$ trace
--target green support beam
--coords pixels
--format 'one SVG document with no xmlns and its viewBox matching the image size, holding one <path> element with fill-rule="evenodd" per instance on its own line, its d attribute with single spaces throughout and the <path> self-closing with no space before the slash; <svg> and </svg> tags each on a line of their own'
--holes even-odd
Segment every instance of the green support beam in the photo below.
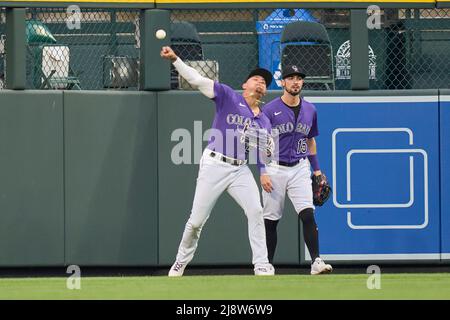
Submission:
<svg viewBox="0 0 450 320">
<path fill-rule="evenodd" d="M 170 44 L 171 35 L 170 34 L 170 11 L 166 10 L 146 10 L 141 13 L 140 22 L 140 90 L 170 90 L 170 62 L 161 58 L 160 55 L 161 48 Z M 156 32 L 161 29 L 166 32 L 166 36 L 163 40 L 156 37 Z"/>
<path fill-rule="evenodd" d="M 351 83 L 351 90 L 369 90 L 369 61 L 368 48 L 369 42 L 368 37 L 367 18 L 368 18 L 366 10 L 359 9 L 357 10 L 351 10 Z"/>
<path fill-rule="evenodd" d="M 25 20 L 26 8 L 6 8 L 6 42 L 5 46 L 6 58 L 6 88 L 11 89 L 25 89 L 26 81 L 26 41 Z"/>
</svg>

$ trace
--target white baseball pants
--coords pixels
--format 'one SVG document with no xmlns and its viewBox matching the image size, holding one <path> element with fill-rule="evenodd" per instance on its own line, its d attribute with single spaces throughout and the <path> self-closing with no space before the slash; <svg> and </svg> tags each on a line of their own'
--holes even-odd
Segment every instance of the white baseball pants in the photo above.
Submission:
<svg viewBox="0 0 450 320">
<path fill-rule="evenodd" d="M 259 191 L 253 175 L 247 165 L 235 166 L 224 162 L 209 155 L 212 151 L 206 148 L 200 161 L 199 171 L 192 210 L 189 218 L 186 224 L 176 259 L 181 263 L 189 263 L 192 259 L 196 250 L 201 231 L 209 216 L 218 198 L 225 190 L 231 195 L 244 211 L 248 220 L 248 234 L 253 255 L 252 262 L 255 265 L 268 263 L 266 243 L 265 230 Z"/>
<path fill-rule="evenodd" d="M 270 176 L 273 187 L 273 191 L 269 193 L 262 191 L 264 208 L 263 211 L 263 215 L 265 219 L 274 220 L 280 220 L 283 214 L 286 191 L 294 207 L 296 212 L 299 213 L 306 208 L 310 208 L 314 209 L 310 166 L 309 160 L 306 158 L 298 162 L 300 163 L 293 167 L 280 166 L 272 163 L 266 166 L 267 172 Z"/>
</svg>

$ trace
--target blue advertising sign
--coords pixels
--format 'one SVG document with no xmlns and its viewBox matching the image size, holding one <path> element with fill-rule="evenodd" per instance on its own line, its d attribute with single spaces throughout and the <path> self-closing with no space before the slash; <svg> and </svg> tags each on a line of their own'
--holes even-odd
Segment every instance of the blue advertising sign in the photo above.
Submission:
<svg viewBox="0 0 450 320">
<path fill-rule="evenodd" d="M 333 193 L 332 198 L 322 207 L 315 208 L 319 230 L 321 254 L 328 260 L 408 260 L 416 259 L 440 260 L 439 175 L 439 131 L 438 96 L 420 96 L 396 97 L 311 97 L 306 99 L 317 105 L 320 135 L 316 138 L 321 168 L 332 183 Z"/>
<path fill-rule="evenodd" d="M 441 161 L 440 165 L 441 171 L 441 224 L 442 254 L 441 258 L 444 260 L 450 260 L 450 91 L 448 91 L 448 95 L 440 95 L 440 143 Z"/>
</svg>

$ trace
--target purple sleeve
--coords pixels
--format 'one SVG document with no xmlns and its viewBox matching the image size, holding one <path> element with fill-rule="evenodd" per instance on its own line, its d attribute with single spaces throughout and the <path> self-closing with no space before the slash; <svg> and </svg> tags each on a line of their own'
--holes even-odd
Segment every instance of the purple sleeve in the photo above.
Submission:
<svg viewBox="0 0 450 320">
<path fill-rule="evenodd" d="M 310 162 L 311 166 L 313 169 L 313 171 L 317 171 L 320 170 L 320 167 L 318 159 L 317 154 L 313 154 L 315 155 L 308 155 L 308 159 Z"/>
<path fill-rule="evenodd" d="M 257 166 L 259 170 L 260 174 L 261 175 L 262 175 L 266 174 L 267 170 L 266 169 L 266 165 L 262 163 L 259 161 L 258 160 Z"/>
<path fill-rule="evenodd" d="M 215 100 L 219 99 L 223 96 L 224 90 L 224 86 L 220 83 L 216 81 L 214 83 L 214 96 L 213 100 Z"/>
<path fill-rule="evenodd" d="M 319 133 L 317 121 L 317 112 L 314 112 L 313 118 L 312 121 L 312 126 L 310 131 L 308 135 L 309 140 L 310 139 L 314 137 L 319 135 Z"/>
<path fill-rule="evenodd" d="M 261 110 L 266 116 L 269 120 L 271 123 L 271 112 L 270 112 L 268 107 L 263 107 Z"/>
<path fill-rule="evenodd" d="M 233 94 L 234 90 L 226 85 L 220 83 L 216 81 L 214 83 L 214 98 L 211 100 L 215 101 L 217 109 L 221 109 L 226 103 L 224 102 L 227 95 Z"/>
<path fill-rule="evenodd" d="M 266 163 L 270 162 L 271 159 L 262 151 L 260 150 L 258 153 L 257 162 L 257 166 L 261 175 L 265 174 L 267 170 L 266 169 Z M 271 134 L 272 129 L 270 120 L 269 120 L 268 116 L 267 111 L 263 112 L 267 118 L 264 125 L 264 129 L 266 129 L 268 134 Z"/>
<path fill-rule="evenodd" d="M 314 113 L 313 117 L 312 126 L 308 136 L 308 138 L 312 138 L 318 135 L 319 134 L 318 130 L 317 119 L 317 113 L 314 107 Z M 313 171 L 317 171 L 321 169 L 320 168 L 318 157 L 317 154 L 313 154 L 315 155 L 308 155 L 308 158 L 313 169 Z"/>
<path fill-rule="evenodd" d="M 257 165 L 260 175 L 262 175 L 266 173 L 266 163 L 267 163 L 269 159 L 268 158 L 266 154 L 265 156 L 265 151 L 261 150 L 258 150 L 257 157 Z"/>
</svg>

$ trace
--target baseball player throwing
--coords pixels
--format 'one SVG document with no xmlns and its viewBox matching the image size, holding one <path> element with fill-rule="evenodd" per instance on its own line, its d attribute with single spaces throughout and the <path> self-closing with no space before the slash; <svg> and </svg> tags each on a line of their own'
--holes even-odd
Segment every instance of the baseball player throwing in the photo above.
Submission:
<svg viewBox="0 0 450 320">
<path fill-rule="evenodd" d="M 332 266 L 326 263 L 320 258 L 319 251 L 318 230 L 314 216 L 313 193 L 312 194 L 310 165 L 312 166 L 314 175 L 321 175 L 319 164 L 317 157 L 316 144 L 314 137 L 318 135 L 317 115 L 315 106 L 300 97 L 305 75 L 296 65 L 286 65 L 282 71 L 282 85 L 284 90 L 282 96 L 273 100 L 264 107 L 263 111 L 271 121 L 272 128 L 278 130 L 279 154 L 275 156 L 279 161 L 272 161 L 266 168 L 271 180 L 273 191 L 269 192 L 263 189 L 264 214 L 269 262 L 273 262 L 277 241 L 277 225 L 282 216 L 286 191 L 291 201 L 302 222 L 305 241 L 312 259 L 311 274 L 313 275 L 332 272 Z"/>
<path fill-rule="evenodd" d="M 255 69 L 250 73 L 242 86 L 244 90 L 242 96 L 228 86 L 203 77 L 194 69 L 186 65 L 174 52 L 170 47 L 163 47 L 160 53 L 162 57 L 171 61 L 178 72 L 192 86 L 198 89 L 201 93 L 215 102 L 216 111 L 212 127 L 212 134 L 200 160 L 199 170 L 191 214 L 186 224 L 175 261 L 170 270 L 168 276 L 173 277 L 182 276 L 186 266 L 193 258 L 202 229 L 220 195 L 226 190 L 244 210 L 248 220 L 248 230 L 253 259 L 255 275 L 274 275 L 274 267 L 268 262 L 264 222 L 258 187 L 250 170 L 247 165 L 247 159 L 248 153 L 242 144 L 237 133 L 247 127 L 258 128 L 269 131 L 271 127 L 268 119 L 259 109 L 260 98 L 266 93 L 266 88 L 272 80 L 272 76 L 270 72 L 264 69 Z M 267 175 L 261 175 L 261 182 L 264 189 L 270 190 L 270 180 Z M 264 165 L 259 163 L 260 171 L 264 170 Z"/>
</svg>

